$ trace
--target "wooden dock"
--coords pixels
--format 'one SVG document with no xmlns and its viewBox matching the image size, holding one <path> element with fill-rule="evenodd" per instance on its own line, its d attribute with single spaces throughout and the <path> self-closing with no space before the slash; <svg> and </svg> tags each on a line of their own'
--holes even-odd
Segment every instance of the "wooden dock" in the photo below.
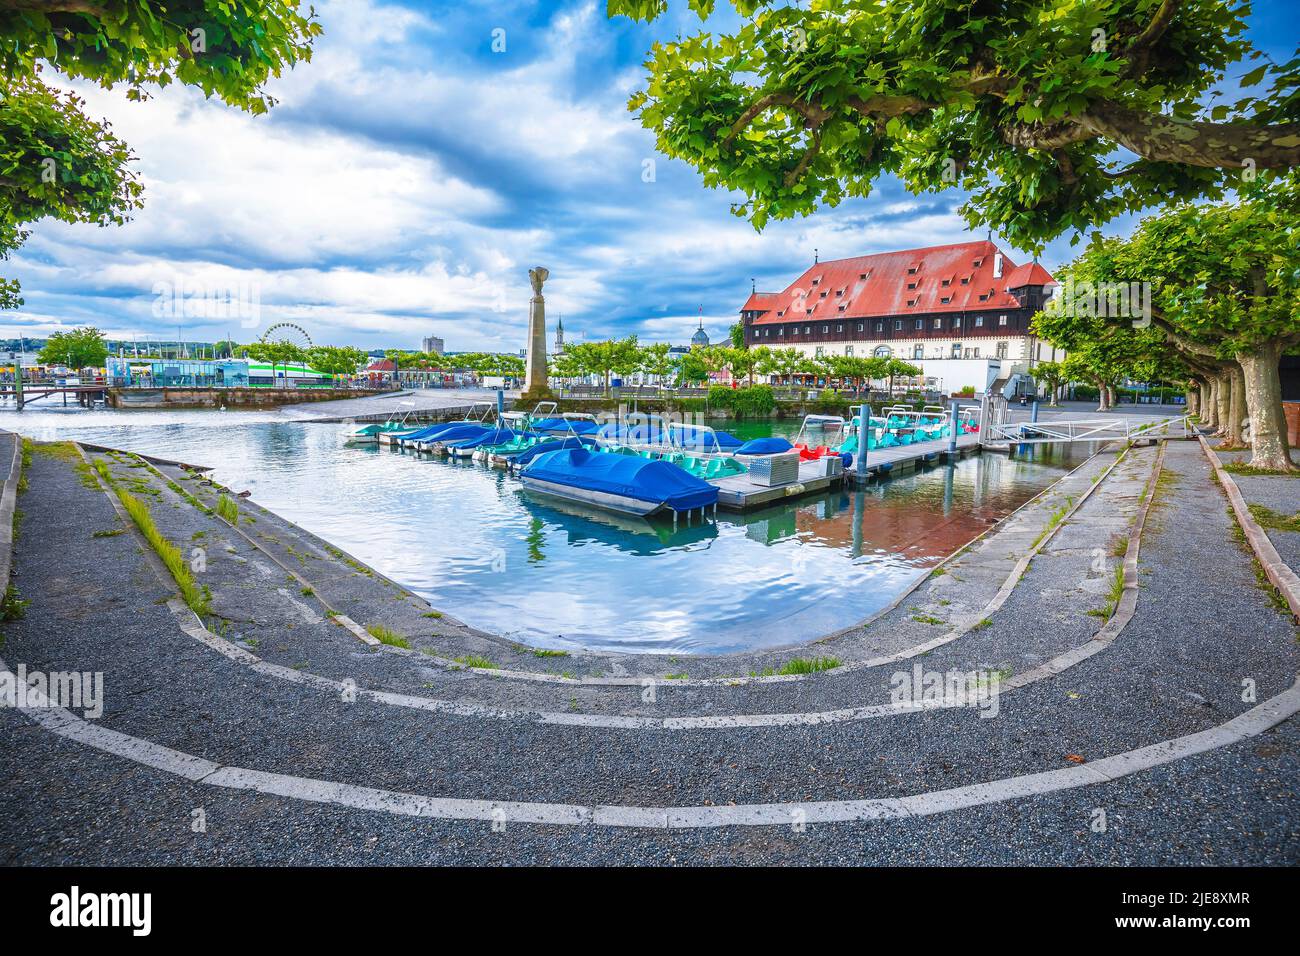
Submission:
<svg viewBox="0 0 1300 956">
<path fill-rule="evenodd" d="M 870 477 L 882 477 L 905 473 L 927 464 L 948 460 L 949 439 L 945 437 L 931 441 L 903 446 L 869 450 L 867 454 L 867 472 Z M 957 436 L 955 458 L 980 451 L 979 433 L 970 433 Z M 856 462 L 851 470 L 856 470 Z"/>
<path fill-rule="evenodd" d="M 746 475 L 737 475 L 711 481 L 719 489 L 718 506 L 726 510 L 746 511 L 770 505 L 785 498 L 813 494 L 855 478 L 854 469 L 831 476 L 823 475 L 824 466 L 819 462 L 801 462 L 799 482 L 771 487 L 757 484 Z M 904 474 L 929 464 L 949 460 L 948 438 L 932 441 L 869 451 L 867 457 L 868 479 L 875 479 Z M 956 452 L 951 457 L 958 458 L 980 450 L 978 433 L 958 435 Z"/>
</svg>

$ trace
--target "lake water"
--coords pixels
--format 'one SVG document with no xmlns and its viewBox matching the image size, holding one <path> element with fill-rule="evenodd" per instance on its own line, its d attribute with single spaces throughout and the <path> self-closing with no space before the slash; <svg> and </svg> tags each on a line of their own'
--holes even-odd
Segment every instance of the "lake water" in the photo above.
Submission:
<svg viewBox="0 0 1300 956">
<path fill-rule="evenodd" d="M 844 489 L 740 516 L 719 511 L 717 521 L 689 528 L 580 511 L 530 496 L 513 477 L 476 463 L 423 459 L 375 447 L 344 447 L 342 437 L 354 426 L 290 421 L 275 412 L 29 410 L 0 412 L 0 426 L 42 440 L 77 439 L 212 467 L 215 479 L 353 554 L 466 623 L 536 646 L 672 653 L 720 653 L 804 642 L 859 621 L 882 607 L 928 568 L 1047 486 L 1090 452 L 1081 447 L 1038 448 L 1016 459 L 991 453 L 879 483 L 863 491 Z M 746 437 L 797 432 L 798 423 L 740 425 L 731 430 Z"/>
</svg>

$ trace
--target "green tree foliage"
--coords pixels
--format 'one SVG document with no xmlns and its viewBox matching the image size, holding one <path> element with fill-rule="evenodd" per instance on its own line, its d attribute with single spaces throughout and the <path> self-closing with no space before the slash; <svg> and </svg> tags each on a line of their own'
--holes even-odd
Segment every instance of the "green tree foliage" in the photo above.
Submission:
<svg viewBox="0 0 1300 956">
<path fill-rule="evenodd" d="M 1095 238 L 1084 253 L 1063 272 L 1063 278 L 1097 287 L 1150 284 L 1150 328 L 1136 329 L 1130 316 L 1082 314 L 1075 310 L 1046 310 L 1034 319 L 1039 334 L 1092 361 L 1093 371 L 1102 375 L 1119 361 L 1137 368 L 1134 378 L 1179 377 L 1184 370 L 1225 396 L 1241 398 L 1240 416 L 1227 399 L 1221 406 L 1232 414 L 1218 423 L 1230 439 L 1237 440 L 1241 415 L 1250 415 L 1254 464 L 1272 469 L 1290 469 L 1277 367 L 1282 353 L 1300 346 L 1300 247 L 1296 240 L 1297 176 L 1292 174 L 1280 179 L 1261 179 L 1236 202 L 1215 205 L 1183 204 L 1144 220 L 1129 239 Z"/>
<path fill-rule="evenodd" d="M 108 125 L 83 114 L 84 101 L 70 94 L 57 92 L 42 82 L 41 73 L 50 71 L 110 88 L 126 85 L 128 99 L 143 100 L 150 85 L 165 86 L 175 82 L 193 85 L 231 105 L 255 113 L 265 112 L 275 101 L 262 90 L 266 81 L 301 60 L 310 59 L 311 43 L 321 30 L 312 13 L 303 14 L 293 0 L 238 0 L 232 3 L 203 0 L 14 0 L 0 4 L 0 258 L 25 241 L 27 225 L 48 216 L 67 222 L 122 224 L 141 203 L 141 184 L 129 164 L 133 158 L 127 146 L 109 131 Z M 14 306 L 12 294 L 0 304 Z"/>
<path fill-rule="evenodd" d="M 729 331 L 729 338 L 732 347 L 738 349 L 746 349 L 745 334 L 744 323 L 738 322 L 730 326 Z"/>
<path fill-rule="evenodd" d="M 760 229 L 770 220 L 804 215 L 852 196 L 866 196 L 880 175 L 895 174 L 916 194 L 959 186 L 972 195 L 961 211 L 971 225 L 990 225 L 1023 249 L 1149 205 L 1154 198 L 1216 198 L 1245 171 L 1300 164 L 1300 98 L 1295 95 L 1300 59 L 1253 68 L 1243 81 L 1254 95 L 1210 106 L 1210 93 L 1227 69 L 1257 56 L 1243 34 L 1247 4 L 1233 0 L 1091 0 L 1085 3 L 1044 0 L 991 4 L 954 0 L 823 0 L 802 6 L 778 0 L 731 0 L 742 21 L 730 33 L 716 28 L 653 47 L 646 86 L 629 101 L 663 153 L 695 165 L 707 186 L 741 191 L 746 198 L 733 209 Z M 608 0 L 609 13 L 651 20 L 667 11 L 667 0 Z M 689 0 L 701 19 L 714 11 L 714 0 Z"/>
<path fill-rule="evenodd" d="M 1036 382 L 1044 387 L 1050 404 L 1057 405 L 1057 395 L 1060 387 L 1068 381 L 1065 369 L 1062 364 L 1054 361 L 1040 361 L 1033 366 L 1032 373 Z"/>
<path fill-rule="evenodd" d="M 349 346 L 344 347 L 332 346 L 317 346 L 307 351 L 307 360 L 311 367 L 317 371 L 330 375 L 335 379 L 355 375 L 358 370 L 367 360 L 367 355 L 361 349 Z"/>
<path fill-rule="evenodd" d="M 74 370 L 91 367 L 102 367 L 105 363 L 108 351 L 103 335 L 96 327 L 84 327 L 65 332 L 55 332 L 49 336 L 45 345 L 39 352 L 38 361 L 46 365 L 62 365 Z"/>
</svg>

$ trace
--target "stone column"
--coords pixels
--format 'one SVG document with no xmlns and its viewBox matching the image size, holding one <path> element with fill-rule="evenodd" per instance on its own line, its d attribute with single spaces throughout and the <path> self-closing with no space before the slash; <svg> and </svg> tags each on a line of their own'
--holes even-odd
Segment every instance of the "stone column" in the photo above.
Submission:
<svg viewBox="0 0 1300 956">
<path fill-rule="evenodd" d="M 542 287 L 549 275 L 548 269 L 539 266 L 528 271 L 534 295 L 530 299 L 525 388 L 522 398 L 534 400 L 551 396 L 547 379 L 545 305 Z"/>
</svg>

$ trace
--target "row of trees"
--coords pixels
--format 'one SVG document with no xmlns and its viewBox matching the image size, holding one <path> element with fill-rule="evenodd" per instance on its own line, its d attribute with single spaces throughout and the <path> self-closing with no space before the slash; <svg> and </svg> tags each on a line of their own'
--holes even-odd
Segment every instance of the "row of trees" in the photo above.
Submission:
<svg viewBox="0 0 1300 956">
<path fill-rule="evenodd" d="M 1067 350 L 1066 378 L 1095 383 L 1102 391 L 1104 406 L 1124 378 L 1150 381 L 1160 378 L 1188 382 L 1192 407 L 1232 448 L 1251 447 L 1253 466 L 1291 472 L 1279 377 L 1280 356 L 1300 348 L 1300 246 L 1297 242 L 1297 212 L 1300 208 L 1300 180 L 1293 174 L 1244 186 L 1235 203 L 1181 204 L 1143 220 L 1128 239 L 1095 237 L 1086 250 L 1058 276 L 1066 288 L 1117 289 L 1145 283 L 1142 314 L 1115 315 L 1098 295 L 1092 308 L 1056 308 L 1038 314 L 1033 322 L 1036 332 Z"/>
<path fill-rule="evenodd" d="M 600 377 L 608 390 L 612 376 L 625 377 L 640 373 L 660 381 L 686 385 L 706 382 L 711 373 L 729 373 L 733 379 L 754 383 L 756 376 L 775 376 L 785 378 L 797 375 L 811 375 L 860 387 L 872 381 L 889 381 L 891 389 L 895 378 L 921 375 L 921 369 L 910 363 L 887 357 L 826 356 L 811 358 L 795 349 L 743 348 L 732 346 L 696 347 L 685 353 L 672 353 L 668 344 L 640 345 L 634 335 L 623 339 L 567 344 L 562 354 L 552 357 L 550 372 L 552 376 L 564 379 Z"/>
</svg>

